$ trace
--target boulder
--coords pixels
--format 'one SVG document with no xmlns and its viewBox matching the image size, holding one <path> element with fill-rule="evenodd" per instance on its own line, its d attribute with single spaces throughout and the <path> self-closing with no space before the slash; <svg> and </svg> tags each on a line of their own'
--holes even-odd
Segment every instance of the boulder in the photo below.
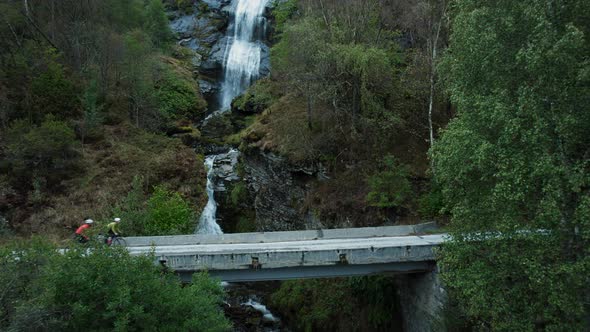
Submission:
<svg viewBox="0 0 590 332">
<path fill-rule="evenodd" d="M 171 21 L 169 25 L 172 31 L 176 33 L 179 39 L 191 38 L 194 32 L 196 25 L 196 21 L 194 15 L 183 15 L 177 17 Z"/>
</svg>

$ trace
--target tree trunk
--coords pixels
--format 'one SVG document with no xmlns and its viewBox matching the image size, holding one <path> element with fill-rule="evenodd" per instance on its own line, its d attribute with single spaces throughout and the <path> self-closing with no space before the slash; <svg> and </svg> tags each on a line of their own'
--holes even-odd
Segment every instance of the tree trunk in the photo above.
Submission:
<svg viewBox="0 0 590 332">
<path fill-rule="evenodd" d="M 443 5 L 443 9 L 436 30 L 435 36 L 429 40 L 430 56 L 430 85 L 429 108 L 428 113 L 429 129 L 430 147 L 432 148 L 434 141 L 434 133 L 432 117 L 433 111 L 433 107 L 435 95 L 435 70 L 437 54 L 437 46 L 441 28 L 442 22 L 444 18 L 444 2 Z"/>
<path fill-rule="evenodd" d="M 307 99 L 307 115 L 308 129 L 311 130 L 312 130 L 312 112 L 313 98 L 311 94 L 308 90 Z"/>
</svg>

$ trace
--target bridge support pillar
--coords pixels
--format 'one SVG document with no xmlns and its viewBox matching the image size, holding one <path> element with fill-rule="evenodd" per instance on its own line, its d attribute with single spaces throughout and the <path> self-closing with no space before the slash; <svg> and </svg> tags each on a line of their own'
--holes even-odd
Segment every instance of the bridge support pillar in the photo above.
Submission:
<svg viewBox="0 0 590 332">
<path fill-rule="evenodd" d="M 433 271 L 421 273 L 406 274 L 396 276 L 396 281 L 398 290 L 398 294 L 401 305 L 404 331 L 415 332 L 446 331 L 442 317 L 442 311 L 447 299 L 446 294 L 438 274 L 438 269 L 434 269 Z"/>
</svg>

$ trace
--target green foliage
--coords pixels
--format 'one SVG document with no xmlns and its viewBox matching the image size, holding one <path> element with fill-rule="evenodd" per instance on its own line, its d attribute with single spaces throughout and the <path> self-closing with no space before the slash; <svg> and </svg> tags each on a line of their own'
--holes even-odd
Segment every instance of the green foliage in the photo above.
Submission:
<svg viewBox="0 0 590 332">
<path fill-rule="evenodd" d="M 177 8 L 186 13 L 192 13 L 193 11 L 193 1 L 191 0 L 172 0 L 173 4 L 174 7 Z"/>
<path fill-rule="evenodd" d="M 75 135 L 73 130 L 64 122 L 56 120 L 52 117 L 48 117 L 40 126 L 32 126 L 23 120 L 15 121 L 9 129 L 7 135 L 7 156 L 12 167 L 13 174 L 30 179 L 34 176 L 45 177 L 51 184 L 55 184 L 61 178 L 69 176 L 77 167 L 77 157 Z"/>
<path fill-rule="evenodd" d="M 391 156 L 384 157 L 383 165 L 386 170 L 376 173 L 368 178 L 368 183 L 371 190 L 367 196 L 367 201 L 370 205 L 383 208 L 396 207 L 403 207 L 411 197 L 412 193 L 412 188 L 408 178 L 410 174 L 407 166 L 401 165 Z"/>
<path fill-rule="evenodd" d="M 126 1 L 110 0 L 106 0 L 104 8 L 106 9 L 105 17 L 107 21 L 111 22 L 112 26 L 118 31 L 123 31 L 138 28 L 144 20 L 144 1 L 140 0 L 130 0 Z"/>
<path fill-rule="evenodd" d="M 199 13 L 208 13 L 210 10 L 209 5 L 205 2 L 200 2 L 198 5 L 198 9 Z"/>
<path fill-rule="evenodd" d="M 146 6 L 146 12 L 145 29 L 150 35 L 152 41 L 155 46 L 161 48 L 165 48 L 171 41 L 173 36 L 169 26 L 163 2 L 160 0 L 150 0 Z"/>
<path fill-rule="evenodd" d="M 280 289 L 272 295 L 271 302 L 284 313 L 288 313 L 292 316 L 296 328 L 303 331 L 324 330 L 337 330 L 358 331 L 365 329 L 378 330 L 395 330 L 399 325 L 396 314 L 398 304 L 394 279 L 390 277 L 378 276 L 376 277 L 358 277 L 338 279 L 314 279 L 287 281 L 282 283 Z M 363 326 L 358 316 L 368 317 L 368 326 Z"/>
<path fill-rule="evenodd" d="M 195 217 L 194 212 L 186 201 L 176 192 L 171 192 L 159 186 L 156 186 L 152 195 L 147 202 L 147 219 L 145 220 L 144 233 L 152 235 L 163 235 L 186 234 L 191 232 L 195 227 Z"/>
<path fill-rule="evenodd" d="M 52 246 L 38 238 L 35 238 L 29 243 L 22 241 L 16 241 L 9 245 L 4 245 L 0 246 L 0 289 L 0 324 L 0 330 L 6 330 L 14 318 L 17 311 L 17 307 L 32 293 L 30 287 L 31 283 L 38 278 L 40 272 L 43 266 L 53 259 L 57 253 Z"/>
<path fill-rule="evenodd" d="M 422 217 L 433 218 L 440 216 L 444 211 L 445 204 L 444 197 L 440 188 L 435 185 L 429 191 L 425 193 L 420 197 L 418 202 L 419 206 L 419 212 Z"/>
<path fill-rule="evenodd" d="M 325 20 L 319 16 L 309 16 L 286 25 L 280 41 L 272 48 L 272 63 L 277 75 L 286 75 L 293 86 L 307 95 L 331 102 L 335 99 L 355 116 L 365 112 L 369 116 L 382 117 L 391 113 L 386 108 L 388 100 L 394 91 L 391 78 L 396 72 L 396 67 L 401 61 L 399 50 L 393 41 L 396 34 L 383 32 L 380 42 L 376 43 L 379 28 L 371 17 L 378 12 L 372 12 L 366 16 L 369 24 L 360 35 L 352 32 L 349 26 L 335 22 L 328 30 L 325 26 Z"/>
<path fill-rule="evenodd" d="M 102 113 L 101 115 L 102 105 L 98 105 L 98 88 L 96 80 L 92 80 L 89 84 L 84 93 L 82 99 L 82 104 L 84 112 L 83 115 L 83 119 L 81 123 L 80 130 L 83 143 L 86 138 L 96 138 L 100 136 L 100 125 L 102 124 L 103 118 Z"/>
<path fill-rule="evenodd" d="M 206 102 L 200 96 L 195 83 L 192 79 L 182 78 L 166 65 L 162 65 L 160 78 L 156 83 L 156 96 L 159 106 L 159 110 L 163 116 L 169 119 L 176 120 L 186 118 L 193 118 L 201 113 L 206 107 Z"/>
<path fill-rule="evenodd" d="M 144 224 L 148 217 L 145 207 L 146 196 L 143 189 L 143 177 L 135 176 L 132 183 L 132 188 L 127 195 L 113 210 L 112 215 L 120 217 L 124 222 L 121 228 L 123 233 L 127 236 L 134 236 L 147 235 L 144 230 Z"/>
<path fill-rule="evenodd" d="M 297 319 L 295 323 L 299 330 L 311 331 L 315 328 L 320 328 L 328 330 L 337 326 L 335 319 L 340 314 L 352 316 L 353 308 L 346 295 L 348 290 L 346 283 L 336 281 L 327 279 L 311 279 L 307 280 L 301 280 L 287 281 L 282 283 L 280 289 L 272 295 L 272 304 L 277 307 L 283 312 L 294 311 L 294 315 Z"/>
<path fill-rule="evenodd" d="M 590 11 L 590 2 L 573 1 L 556 6 L 537 0 L 514 2 L 489 2 L 456 0 L 452 44 L 441 68 L 448 77 L 450 92 L 459 112 L 432 150 L 434 171 L 452 216 L 451 231 L 454 240 L 444 247 L 442 253 L 443 278 L 456 295 L 461 307 L 478 326 L 501 331 L 579 331 L 589 329 L 587 324 L 590 265 L 590 208 L 588 156 L 590 152 L 590 114 L 587 110 L 590 103 L 590 64 L 587 57 L 590 51 L 590 21 L 580 14 Z M 501 231 L 503 239 L 482 238 L 486 231 Z M 540 229 L 547 230 L 545 234 L 517 233 L 524 230 L 535 232 Z"/>
<path fill-rule="evenodd" d="M 34 107 L 38 109 L 38 114 L 42 119 L 44 115 L 51 114 L 62 119 L 77 114 L 79 109 L 78 92 L 72 80 L 66 76 L 64 67 L 58 63 L 54 54 L 55 50 L 49 49 L 46 56 L 48 62 L 45 71 L 32 79 L 31 85 Z"/>
<path fill-rule="evenodd" d="M 395 323 L 396 317 L 394 313 L 398 310 L 399 305 L 397 295 L 397 291 L 394 278 L 383 276 L 372 276 L 370 277 L 352 277 L 347 279 L 347 283 L 352 293 L 352 296 L 362 299 L 363 303 L 363 307 L 367 310 L 368 321 L 372 328 L 376 329 L 389 326 Z"/>
<path fill-rule="evenodd" d="M 195 216 L 194 211 L 185 200 L 181 197 L 179 193 L 167 190 L 160 186 L 154 187 L 154 192 L 148 197 L 144 192 L 144 179 L 136 175 L 133 180 L 131 191 L 120 202 L 113 210 L 112 215 L 116 215 L 124 221 L 121 228 L 125 235 L 142 236 L 187 234 L 192 232 L 195 227 Z"/>
<path fill-rule="evenodd" d="M 242 233 L 255 232 L 256 230 L 256 224 L 255 219 L 250 216 L 240 216 L 238 221 L 235 227 L 235 232 L 238 233 Z"/>
<path fill-rule="evenodd" d="M 286 22 L 294 16 L 298 12 L 297 0 L 291 0 L 283 1 L 275 0 L 273 9 L 272 14 L 275 20 L 275 28 L 278 33 L 280 33 L 284 30 Z"/>
<path fill-rule="evenodd" d="M 270 106 L 274 102 L 276 101 L 276 97 L 273 93 L 272 89 L 273 85 L 268 78 L 263 78 L 254 83 L 246 92 L 232 101 L 232 108 L 242 112 L 253 113 L 260 113 Z"/>
<path fill-rule="evenodd" d="M 230 195 L 231 202 L 233 206 L 239 206 L 247 197 L 247 193 L 248 195 L 247 189 L 244 183 L 242 182 L 238 182 L 240 183 L 235 184 L 232 189 Z"/>
<path fill-rule="evenodd" d="M 21 243 L 0 248 L 0 262 L 3 267 L 0 271 L 0 286 L 4 295 L 0 300 L 0 328 L 17 331 L 103 331 L 107 330 L 126 331 L 227 331 L 230 326 L 219 307 L 223 293 L 218 283 L 204 275 L 195 276 L 191 285 L 183 288 L 175 275 L 161 271 L 154 263 L 155 258 L 151 256 L 132 257 L 125 249 L 99 246 L 89 251 L 83 248 L 72 248 L 62 254 L 57 254 L 56 248 L 36 240 L 33 244 Z"/>
</svg>

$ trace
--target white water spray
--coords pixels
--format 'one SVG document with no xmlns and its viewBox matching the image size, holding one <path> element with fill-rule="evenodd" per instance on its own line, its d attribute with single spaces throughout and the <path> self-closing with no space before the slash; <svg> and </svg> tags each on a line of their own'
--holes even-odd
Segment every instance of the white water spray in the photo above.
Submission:
<svg viewBox="0 0 590 332">
<path fill-rule="evenodd" d="M 255 33 L 257 29 L 261 29 L 264 22 L 263 14 L 266 6 L 270 0 L 238 0 L 237 4 L 235 8 L 234 33 L 228 44 L 229 46 L 225 56 L 224 79 L 220 96 L 221 111 L 228 110 L 231 106 L 231 102 L 235 97 L 244 92 L 259 75 L 261 58 L 261 41 L 256 39 Z"/>
<path fill-rule="evenodd" d="M 206 189 L 208 197 L 208 201 L 200 217 L 197 232 L 199 234 L 221 234 L 223 233 L 220 227 L 216 221 L 216 216 L 217 204 L 214 197 L 214 168 L 213 168 L 216 155 L 206 157 L 204 164 L 207 168 L 207 182 Z"/>
<path fill-rule="evenodd" d="M 263 314 L 263 318 L 269 321 L 276 322 L 280 320 L 272 314 L 267 308 L 266 306 L 258 302 L 257 302 L 250 298 L 247 302 L 243 303 L 242 305 L 246 306 L 250 306 Z"/>
</svg>

